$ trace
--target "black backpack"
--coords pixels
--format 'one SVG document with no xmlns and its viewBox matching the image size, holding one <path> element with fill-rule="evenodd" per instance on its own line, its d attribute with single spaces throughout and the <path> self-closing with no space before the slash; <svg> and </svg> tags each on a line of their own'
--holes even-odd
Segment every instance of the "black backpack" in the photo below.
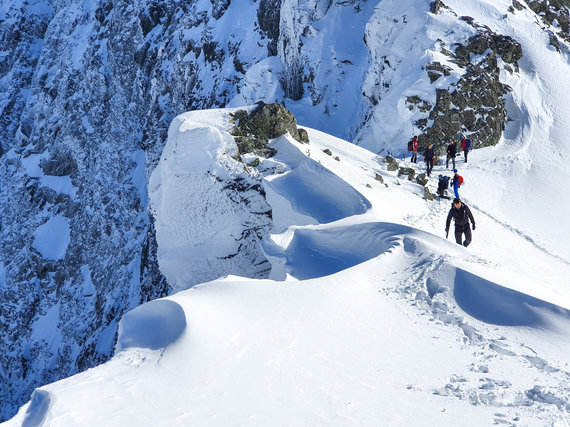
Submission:
<svg viewBox="0 0 570 427">
<path fill-rule="evenodd" d="M 448 187 L 450 178 L 447 176 L 439 175 L 438 178 L 438 187 L 437 192 L 439 196 L 444 197 L 445 195 L 445 191 Z"/>
<path fill-rule="evenodd" d="M 408 151 L 412 151 L 413 149 L 413 140 L 410 140 L 408 143 Z"/>
</svg>

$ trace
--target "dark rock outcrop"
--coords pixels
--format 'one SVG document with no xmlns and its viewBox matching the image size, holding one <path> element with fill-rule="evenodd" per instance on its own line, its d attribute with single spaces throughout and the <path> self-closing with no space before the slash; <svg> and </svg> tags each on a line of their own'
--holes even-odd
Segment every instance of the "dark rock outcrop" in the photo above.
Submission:
<svg viewBox="0 0 570 427">
<path fill-rule="evenodd" d="M 522 57 L 522 50 L 520 44 L 509 37 L 492 33 L 484 28 L 480 33 L 470 39 L 465 45 L 457 44 L 450 60 L 466 70 L 463 76 L 448 89 L 436 89 L 436 101 L 427 118 L 418 120 L 416 124 L 423 132 L 419 136 L 420 146 L 424 147 L 432 143 L 437 151 L 441 153 L 446 143 L 451 139 L 457 139 L 462 133 L 473 139 L 474 148 L 496 144 L 500 139 L 507 120 L 504 96 L 511 89 L 499 81 L 500 70 L 497 59 L 498 55 L 506 63 L 511 64 L 518 70 L 518 62 Z M 449 74 L 449 69 L 439 63 L 433 63 L 425 67 L 431 82 Z M 413 103 L 417 106 L 428 103 L 416 97 Z M 472 54 L 479 57 L 476 62 L 472 62 Z"/>
<path fill-rule="evenodd" d="M 298 142 L 309 143 L 307 132 L 303 129 L 299 129 L 295 118 L 292 113 L 280 104 L 267 104 L 259 102 L 257 108 L 249 114 L 244 110 L 240 110 L 233 115 L 236 125 L 231 132 L 237 143 L 240 154 L 251 152 L 259 156 L 268 157 L 275 155 L 276 150 L 268 146 L 268 141 L 289 132 Z"/>
<path fill-rule="evenodd" d="M 557 36 L 570 43 L 570 3 L 566 0 L 529 0 L 527 3 L 528 7 L 542 18 L 543 23 L 551 27 L 551 29 L 557 28 Z M 552 41 L 552 35 L 551 38 L 551 44 L 555 45 Z M 554 25 L 556 21 L 557 25 L 555 27 Z M 557 37 L 553 35 L 555 39 Z M 547 31 L 551 30 L 545 29 Z"/>
<path fill-rule="evenodd" d="M 269 56 L 273 56 L 277 55 L 277 43 L 279 38 L 280 30 L 279 28 L 281 4 L 282 0 L 260 0 L 257 15 L 260 27 L 268 37 L 270 41 L 267 46 Z"/>
<path fill-rule="evenodd" d="M 394 171 L 399 170 L 399 164 L 396 159 L 395 159 L 391 156 L 387 155 L 389 156 L 384 157 L 383 161 L 387 164 L 387 170 L 390 171 Z"/>
<path fill-rule="evenodd" d="M 415 175 L 415 171 L 413 168 L 399 167 L 398 176 L 407 176 L 407 178 L 410 182 L 411 181 L 414 179 Z"/>
</svg>

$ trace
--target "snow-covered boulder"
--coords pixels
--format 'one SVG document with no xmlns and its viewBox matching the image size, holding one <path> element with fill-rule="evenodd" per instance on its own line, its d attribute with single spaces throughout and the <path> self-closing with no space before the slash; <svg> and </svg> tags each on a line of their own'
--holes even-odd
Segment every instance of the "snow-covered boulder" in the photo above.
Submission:
<svg viewBox="0 0 570 427">
<path fill-rule="evenodd" d="M 239 157 L 237 144 L 228 132 L 200 121 L 196 114 L 186 113 L 176 118 L 171 125 L 167 142 L 160 160 L 150 179 L 149 188 L 151 209 L 155 218 L 159 265 L 169 284 L 176 290 L 184 289 L 196 284 L 230 274 L 259 278 L 267 277 L 271 267 L 261 251 L 260 241 L 272 228 L 271 209 L 265 199 L 265 193 L 258 177 L 247 172 L 243 163 L 235 159 Z"/>
</svg>

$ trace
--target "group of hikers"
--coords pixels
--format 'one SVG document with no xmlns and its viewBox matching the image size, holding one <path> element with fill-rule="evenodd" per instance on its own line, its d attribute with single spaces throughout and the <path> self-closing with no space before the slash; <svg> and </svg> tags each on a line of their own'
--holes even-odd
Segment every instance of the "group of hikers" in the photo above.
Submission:
<svg viewBox="0 0 570 427">
<path fill-rule="evenodd" d="M 435 153 L 432 142 L 430 143 L 424 152 L 424 161 L 426 164 L 426 170 L 428 178 L 430 176 L 433 168 L 435 157 Z M 457 141 L 452 139 L 447 146 L 446 168 L 449 168 L 449 163 L 451 160 L 454 170 L 456 167 L 456 161 L 455 159 L 458 153 Z M 408 149 L 411 153 L 411 163 L 417 163 L 417 156 L 419 148 L 418 140 L 418 136 L 414 136 L 408 143 Z M 468 154 L 472 147 L 472 143 L 471 139 L 467 138 L 463 135 L 460 136 L 459 141 L 461 145 L 461 149 L 463 150 L 465 163 L 468 163 Z"/>
<path fill-rule="evenodd" d="M 455 238 L 457 243 L 466 247 L 472 242 L 472 235 L 471 230 L 475 230 L 475 222 L 471 211 L 468 206 L 461 201 L 459 194 L 459 189 L 463 183 L 463 177 L 460 176 L 456 167 L 456 157 L 458 153 L 457 141 L 452 139 L 447 146 L 446 169 L 448 169 L 451 160 L 454 173 L 451 184 L 454 190 L 455 197 L 447 217 L 446 224 L 446 237 L 448 237 L 451 220 L 454 219 L 455 225 Z M 430 143 L 424 152 L 424 161 L 426 165 L 427 176 L 430 176 L 434 165 L 435 155 L 433 144 Z M 465 163 L 468 161 L 468 154 L 472 147 L 472 141 L 461 134 L 459 142 L 463 151 Z M 417 163 L 417 155 L 419 147 L 418 141 L 418 137 L 414 136 L 408 144 L 408 149 L 412 154 L 411 159 L 412 163 Z M 445 197 L 445 193 L 449 185 L 450 178 L 439 174 L 438 189 L 438 196 Z"/>
</svg>

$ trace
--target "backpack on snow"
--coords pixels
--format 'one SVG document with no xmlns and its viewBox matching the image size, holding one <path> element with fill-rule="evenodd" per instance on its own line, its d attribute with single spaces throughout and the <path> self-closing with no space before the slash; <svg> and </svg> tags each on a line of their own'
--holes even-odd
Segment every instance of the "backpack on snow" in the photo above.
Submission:
<svg viewBox="0 0 570 427">
<path fill-rule="evenodd" d="M 413 151 L 413 145 L 414 141 L 412 140 L 411 139 L 408 143 L 408 151 Z"/>
<path fill-rule="evenodd" d="M 437 194 L 441 197 L 446 197 L 445 193 L 447 189 L 449 186 L 450 177 L 441 175 L 439 175 L 438 178 L 438 185 Z"/>
</svg>

